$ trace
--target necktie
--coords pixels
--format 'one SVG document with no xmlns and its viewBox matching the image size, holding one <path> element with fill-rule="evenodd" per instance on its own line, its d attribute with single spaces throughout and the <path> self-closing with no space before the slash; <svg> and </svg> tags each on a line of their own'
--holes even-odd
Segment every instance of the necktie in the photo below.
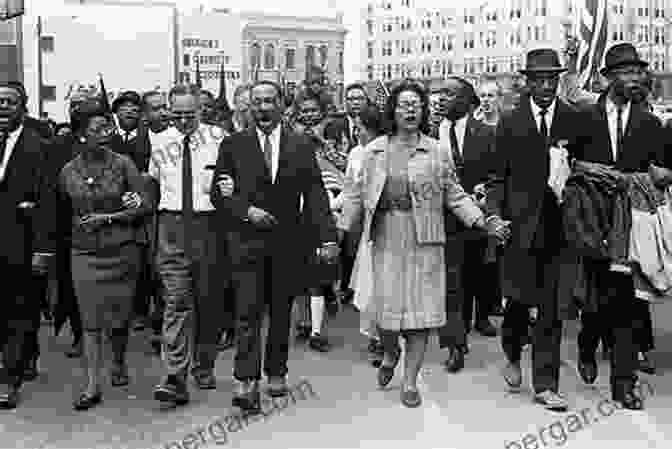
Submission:
<svg viewBox="0 0 672 449">
<path fill-rule="evenodd" d="M 464 165 L 464 161 L 460 150 L 455 128 L 456 128 L 456 123 L 454 120 L 451 124 L 449 132 L 449 136 L 452 154 L 458 176 L 459 176 L 462 170 Z"/>
<path fill-rule="evenodd" d="M 124 134 L 124 143 L 127 144 L 129 142 L 130 138 L 130 133 L 129 131 L 125 131 Z"/>
<path fill-rule="evenodd" d="M 272 145 L 270 139 L 270 135 L 265 133 L 264 149 L 263 147 L 264 157 L 269 174 L 272 178 Z"/>
<path fill-rule="evenodd" d="M 539 112 L 540 118 L 540 133 L 545 142 L 546 146 L 548 146 L 548 129 L 545 117 L 548 111 L 549 110 L 544 108 Z"/>
<path fill-rule="evenodd" d="M 184 231 L 185 250 L 190 241 L 190 229 L 193 218 L 193 184 L 192 161 L 190 147 L 190 135 L 184 136 L 182 158 L 182 210 Z"/>
<path fill-rule="evenodd" d="M 623 150 L 623 106 L 618 106 L 617 111 L 617 134 L 616 149 L 615 162 L 621 158 Z"/>
<path fill-rule="evenodd" d="M 6 149 L 7 144 L 8 136 L 5 132 L 0 132 L 0 166 L 4 160 Z"/>
<path fill-rule="evenodd" d="M 352 131 L 351 135 L 352 137 L 352 141 L 351 146 L 355 146 L 359 144 L 359 127 L 354 125 L 352 127 Z"/>
</svg>

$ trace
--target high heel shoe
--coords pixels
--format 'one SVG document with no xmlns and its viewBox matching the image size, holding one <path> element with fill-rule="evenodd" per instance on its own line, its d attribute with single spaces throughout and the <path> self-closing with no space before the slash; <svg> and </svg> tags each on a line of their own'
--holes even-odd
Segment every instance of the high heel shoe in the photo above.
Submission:
<svg viewBox="0 0 672 449">
<path fill-rule="evenodd" d="M 383 363 L 379 366 L 377 376 L 378 384 L 380 388 L 386 387 L 391 381 L 394 376 L 394 371 L 400 360 L 401 350 L 397 349 L 395 353 L 394 361 L 392 366 L 387 366 Z"/>
<path fill-rule="evenodd" d="M 99 392 L 93 395 L 88 395 L 87 393 L 83 393 L 74 401 L 73 406 L 74 410 L 80 411 L 84 411 L 89 409 L 101 403 L 102 401 L 102 393 Z"/>
</svg>

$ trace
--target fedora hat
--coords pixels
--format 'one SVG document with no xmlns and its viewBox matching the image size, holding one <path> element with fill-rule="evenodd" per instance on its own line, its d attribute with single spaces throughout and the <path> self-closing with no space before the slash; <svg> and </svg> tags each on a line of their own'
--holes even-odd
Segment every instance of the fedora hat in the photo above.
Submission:
<svg viewBox="0 0 672 449">
<path fill-rule="evenodd" d="M 605 66 L 600 70 L 600 74 L 605 75 L 613 69 L 626 65 L 636 65 L 642 67 L 647 67 L 649 63 L 641 59 L 637 51 L 633 45 L 629 43 L 620 43 L 609 48 L 605 55 Z"/>
<path fill-rule="evenodd" d="M 118 96 L 113 102 L 111 107 L 113 112 L 116 113 L 121 105 L 124 103 L 130 103 L 137 106 L 142 106 L 142 100 L 140 96 L 137 92 L 133 91 L 125 91 Z"/>
<path fill-rule="evenodd" d="M 566 71 L 567 69 L 561 66 L 559 55 L 555 50 L 546 48 L 530 50 L 526 56 L 526 68 L 518 71 L 524 75 L 528 75 L 541 72 L 546 72 L 561 73 Z"/>
</svg>

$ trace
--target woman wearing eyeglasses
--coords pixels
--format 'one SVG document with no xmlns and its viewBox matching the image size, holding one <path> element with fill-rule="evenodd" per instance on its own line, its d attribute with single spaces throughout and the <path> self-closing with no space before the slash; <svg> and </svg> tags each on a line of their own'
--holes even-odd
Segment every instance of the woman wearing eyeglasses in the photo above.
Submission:
<svg viewBox="0 0 672 449">
<path fill-rule="evenodd" d="M 111 150 L 111 144 L 115 131 L 114 122 L 99 102 L 91 101 L 82 105 L 77 112 L 80 128 L 77 145 L 81 147 L 80 154 L 61 170 L 59 178 L 59 222 L 62 235 L 70 241 L 73 284 L 84 328 L 84 356 L 87 367 L 87 385 L 73 405 L 76 410 L 86 410 L 101 402 L 100 372 L 103 364 L 103 329 L 110 331 L 113 356 L 113 366 L 111 377 L 113 387 L 129 384 L 125 357 L 134 291 L 140 268 L 140 245 L 143 235 L 135 225 L 139 219 L 150 213 L 151 207 L 145 199 L 142 177 L 132 160 Z"/>
<path fill-rule="evenodd" d="M 370 295 L 367 308 L 378 325 L 384 353 L 377 377 L 379 387 L 385 388 L 392 379 L 400 357 L 398 337 L 403 336 L 406 342 L 405 371 L 401 389 L 401 402 L 408 407 L 417 407 L 422 403 L 417 384 L 417 376 L 423 364 L 430 331 L 446 324 L 446 258 L 451 256 L 445 252 L 446 235 L 444 214 L 449 210 L 468 226 L 478 228 L 503 241 L 508 237 L 508 225 L 498 217 L 487 217 L 457 182 L 449 155 L 440 152 L 438 142 L 427 136 L 429 111 L 428 96 L 423 85 L 406 79 L 392 90 L 385 109 L 385 118 L 391 129 L 388 135 L 377 138 L 367 145 L 360 172 L 348 178 L 345 183 L 343 212 L 338 227 L 346 232 L 363 219 L 363 231 L 358 252 L 357 275 L 358 295 Z M 360 286 L 369 286 L 363 291 Z"/>
</svg>

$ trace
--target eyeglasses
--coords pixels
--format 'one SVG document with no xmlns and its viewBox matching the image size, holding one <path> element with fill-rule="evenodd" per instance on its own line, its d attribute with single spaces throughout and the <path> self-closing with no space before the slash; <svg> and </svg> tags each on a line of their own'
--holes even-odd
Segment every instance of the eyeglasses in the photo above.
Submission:
<svg viewBox="0 0 672 449">
<path fill-rule="evenodd" d="M 272 97 L 274 98 L 265 98 L 259 99 L 261 98 L 255 98 L 251 100 L 250 104 L 256 106 L 254 107 L 258 107 L 264 104 L 272 105 L 276 105 L 277 97 Z"/>
<path fill-rule="evenodd" d="M 88 128 L 88 134 L 99 137 L 107 137 L 116 134 L 116 126 L 109 124 L 107 125 L 96 126 Z"/>
<path fill-rule="evenodd" d="M 196 112 L 171 112 L 171 118 L 175 120 L 194 120 L 196 117 Z"/>
<path fill-rule="evenodd" d="M 638 67 L 624 67 L 622 68 L 614 69 L 613 68 L 612 73 L 622 75 L 631 75 L 640 76 L 644 74 L 645 74 L 645 72 L 642 68 Z"/>
<path fill-rule="evenodd" d="M 405 102 L 401 102 L 397 104 L 397 108 L 403 110 L 417 110 L 422 109 L 423 105 L 425 104 L 421 102 L 417 103 Z"/>
<path fill-rule="evenodd" d="M 362 96 L 351 96 L 353 97 L 348 97 L 347 96 L 346 101 L 352 102 L 361 101 L 359 102 L 364 102 L 366 99 L 366 97 Z"/>
</svg>

